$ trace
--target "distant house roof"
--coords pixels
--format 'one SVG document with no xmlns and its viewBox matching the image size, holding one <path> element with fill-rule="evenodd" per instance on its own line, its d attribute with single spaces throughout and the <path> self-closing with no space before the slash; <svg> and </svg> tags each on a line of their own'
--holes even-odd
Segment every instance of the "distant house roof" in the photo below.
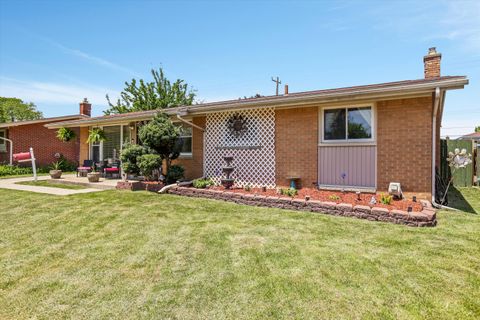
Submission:
<svg viewBox="0 0 480 320">
<path fill-rule="evenodd" d="M 459 139 L 462 140 L 480 140 L 480 132 L 473 132 L 475 133 L 471 133 L 460 137 Z"/>
<path fill-rule="evenodd" d="M 14 122 L 0 123 L 0 128 L 6 128 L 19 126 L 35 124 L 43 123 L 71 121 L 72 120 L 79 120 L 84 118 L 88 118 L 87 116 L 83 115 L 66 115 L 68 116 L 64 116 L 45 118 L 34 120 L 22 121 Z"/>
<path fill-rule="evenodd" d="M 444 76 L 431 79 L 427 79 L 409 80 L 367 85 L 320 90 L 309 91 L 253 98 L 230 100 L 198 104 L 167 109 L 163 110 L 168 114 L 173 115 L 180 113 L 183 115 L 195 115 L 230 110 L 253 108 L 270 107 L 307 106 L 322 103 L 361 100 L 385 97 L 402 97 L 410 95 L 428 95 L 435 91 L 437 87 L 444 90 L 451 89 L 461 89 L 469 82 L 466 76 Z M 145 111 L 88 118 L 45 125 L 49 128 L 57 128 L 63 126 L 73 127 L 78 126 L 85 126 L 120 123 L 128 121 L 138 121 L 151 119 L 158 111 L 156 110 Z"/>
</svg>

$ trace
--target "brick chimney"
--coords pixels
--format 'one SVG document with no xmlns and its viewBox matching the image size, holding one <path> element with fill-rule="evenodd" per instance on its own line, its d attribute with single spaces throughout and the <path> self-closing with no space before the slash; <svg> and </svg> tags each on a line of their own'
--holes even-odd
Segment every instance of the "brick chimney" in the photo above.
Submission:
<svg viewBox="0 0 480 320">
<path fill-rule="evenodd" d="M 288 88 L 288 84 L 286 84 L 284 88 L 284 94 L 287 95 L 288 95 L 289 91 Z"/>
<path fill-rule="evenodd" d="M 85 115 L 90 117 L 91 115 L 91 105 L 88 101 L 87 98 L 83 98 L 85 99 L 79 104 L 80 106 L 80 113 L 81 115 Z"/>
<path fill-rule="evenodd" d="M 435 47 L 431 47 L 433 48 L 429 48 L 429 50 L 428 54 L 424 57 L 424 75 L 425 79 L 429 79 L 433 78 L 440 77 L 440 68 L 441 54 L 437 52 Z"/>
</svg>

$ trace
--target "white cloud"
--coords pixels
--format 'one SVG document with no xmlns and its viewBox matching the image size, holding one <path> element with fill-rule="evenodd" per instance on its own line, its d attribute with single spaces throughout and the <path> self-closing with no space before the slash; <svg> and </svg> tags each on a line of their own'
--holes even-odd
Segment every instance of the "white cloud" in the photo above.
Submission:
<svg viewBox="0 0 480 320">
<path fill-rule="evenodd" d="M 45 37 L 39 37 L 53 46 L 58 48 L 65 53 L 69 54 L 74 56 L 88 61 L 103 67 L 118 71 L 137 77 L 140 77 L 137 73 L 130 69 L 114 63 L 105 59 L 98 57 L 77 49 L 67 47 L 57 42 Z"/>
<path fill-rule="evenodd" d="M 0 96 L 13 97 L 18 97 L 25 101 L 33 102 L 36 104 L 65 104 L 69 106 L 78 104 L 83 98 L 87 97 L 92 104 L 102 106 L 107 105 L 105 96 L 108 92 L 112 98 L 120 95 L 118 91 L 104 88 L 76 85 L 70 85 L 58 83 L 33 81 L 26 81 L 0 76 Z"/>
</svg>

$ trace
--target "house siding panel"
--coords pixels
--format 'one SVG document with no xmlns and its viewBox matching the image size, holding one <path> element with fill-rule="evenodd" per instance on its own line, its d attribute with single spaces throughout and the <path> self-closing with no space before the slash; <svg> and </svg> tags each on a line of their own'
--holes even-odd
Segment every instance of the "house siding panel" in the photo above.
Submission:
<svg viewBox="0 0 480 320">
<path fill-rule="evenodd" d="M 319 183 L 323 185 L 338 186 L 353 186 L 375 188 L 375 152 L 376 147 L 374 145 L 368 146 L 364 145 L 360 146 L 344 145 L 346 146 L 322 146 L 318 147 L 318 153 Z M 346 174 L 345 182 L 341 177 L 342 173 Z"/>
</svg>

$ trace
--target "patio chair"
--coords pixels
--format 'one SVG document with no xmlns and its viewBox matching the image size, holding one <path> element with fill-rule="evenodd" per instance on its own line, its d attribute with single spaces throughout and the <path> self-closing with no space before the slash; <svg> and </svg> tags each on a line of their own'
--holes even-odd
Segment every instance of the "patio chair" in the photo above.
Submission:
<svg viewBox="0 0 480 320">
<path fill-rule="evenodd" d="M 76 173 L 77 178 L 78 177 L 80 173 L 80 176 L 84 176 L 92 170 L 93 162 L 93 160 L 84 160 L 83 165 L 77 168 Z"/>
<path fill-rule="evenodd" d="M 115 163 L 111 163 L 113 164 L 109 167 L 105 167 L 103 170 L 105 179 L 106 178 L 114 178 L 114 176 L 119 176 L 120 174 L 120 163 L 116 162 Z"/>
</svg>

